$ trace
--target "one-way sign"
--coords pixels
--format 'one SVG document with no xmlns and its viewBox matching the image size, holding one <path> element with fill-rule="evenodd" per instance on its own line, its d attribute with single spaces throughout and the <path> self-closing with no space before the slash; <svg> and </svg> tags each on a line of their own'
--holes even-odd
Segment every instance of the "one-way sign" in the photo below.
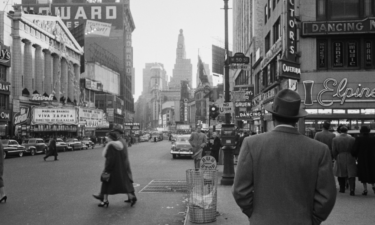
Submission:
<svg viewBox="0 0 375 225">
<path fill-rule="evenodd" d="M 232 102 L 229 102 L 225 103 L 219 104 L 219 112 L 222 113 L 233 113 L 234 111 L 233 104 Z"/>
</svg>

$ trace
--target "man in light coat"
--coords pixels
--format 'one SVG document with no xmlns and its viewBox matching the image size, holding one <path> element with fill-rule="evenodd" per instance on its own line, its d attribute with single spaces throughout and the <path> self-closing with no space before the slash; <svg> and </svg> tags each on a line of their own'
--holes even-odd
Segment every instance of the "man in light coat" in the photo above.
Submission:
<svg viewBox="0 0 375 225">
<path fill-rule="evenodd" d="M 203 148 L 204 148 L 207 142 L 207 136 L 201 132 L 201 127 L 197 127 L 196 132 L 192 132 L 191 135 L 189 139 L 189 143 L 190 143 L 192 147 L 194 163 L 195 169 L 199 169 L 200 167 L 200 161 L 202 157 Z"/>
<path fill-rule="evenodd" d="M 240 152 L 233 188 L 233 195 L 237 203 L 248 218 L 252 225 L 318 225 L 327 219 L 334 206 L 336 198 L 336 189 L 332 169 L 331 155 L 328 146 L 305 136 L 300 134 L 295 126 L 299 119 L 307 115 L 306 111 L 300 108 L 301 97 L 297 93 L 285 88 L 276 94 L 272 106 L 265 107 L 268 112 L 272 113 L 275 127 L 272 131 L 254 136 L 247 137 L 243 142 Z"/>
<path fill-rule="evenodd" d="M 334 138 L 332 142 L 332 153 L 333 157 L 336 161 L 334 167 L 334 175 L 338 177 L 338 181 L 340 186 L 340 193 L 345 193 L 345 188 L 346 180 L 349 179 L 350 195 L 355 196 L 355 179 L 357 172 L 356 159 L 352 156 L 351 152 L 353 148 L 355 142 L 355 138 L 347 134 L 348 129 L 346 125 L 340 126 L 340 135 Z"/>
</svg>

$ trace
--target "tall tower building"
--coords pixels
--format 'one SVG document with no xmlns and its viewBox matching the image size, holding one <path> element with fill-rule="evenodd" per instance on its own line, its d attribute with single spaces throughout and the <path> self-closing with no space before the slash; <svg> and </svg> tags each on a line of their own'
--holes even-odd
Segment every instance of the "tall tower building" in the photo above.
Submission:
<svg viewBox="0 0 375 225">
<path fill-rule="evenodd" d="M 164 90 L 168 89 L 167 84 L 168 86 L 168 78 L 167 73 L 165 69 L 163 64 L 159 63 L 146 63 L 145 67 L 143 70 L 143 88 L 142 95 L 147 94 L 149 94 L 151 91 L 151 87 L 152 87 L 151 83 L 152 71 L 151 69 L 158 71 L 160 80 L 160 90 Z"/>
<path fill-rule="evenodd" d="M 184 80 L 189 80 L 189 84 L 191 87 L 192 75 L 192 67 L 191 60 L 186 58 L 185 42 L 184 40 L 183 31 L 181 28 L 178 38 L 176 53 L 176 60 L 173 71 L 173 75 L 169 84 L 169 88 L 172 89 L 180 89 L 181 87 L 181 81 Z"/>
</svg>

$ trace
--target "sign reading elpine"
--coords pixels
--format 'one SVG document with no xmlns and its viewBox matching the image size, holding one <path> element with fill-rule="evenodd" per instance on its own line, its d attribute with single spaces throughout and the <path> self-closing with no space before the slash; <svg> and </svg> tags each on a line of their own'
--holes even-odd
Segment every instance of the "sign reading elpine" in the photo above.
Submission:
<svg viewBox="0 0 375 225">
<path fill-rule="evenodd" d="M 68 125 L 70 124 L 74 125 L 78 124 L 78 113 L 76 108 L 64 108 L 44 107 L 36 107 L 32 109 L 31 114 L 32 114 L 31 119 L 32 117 L 31 123 L 32 125 L 43 124 L 64 124 Z"/>
<path fill-rule="evenodd" d="M 52 3 L 51 6 L 52 15 L 59 16 L 64 22 L 69 29 L 74 28 L 84 23 L 88 20 L 93 20 L 112 24 L 116 29 L 123 30 L 123 15 L 124 7 L 123 3 L 72 3 L 56 4 Z M 32 5 L 28 4 L 22 5 L 27 10 L 33 9 L 34 12 L 47 14 L 50 10 L 49 4 L 34 4 Z"/>
</svg>

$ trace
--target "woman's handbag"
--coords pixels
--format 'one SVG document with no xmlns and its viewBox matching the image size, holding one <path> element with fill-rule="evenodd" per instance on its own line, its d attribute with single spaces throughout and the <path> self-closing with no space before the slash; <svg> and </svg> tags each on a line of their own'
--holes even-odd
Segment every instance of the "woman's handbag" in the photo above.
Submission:
<svg viewBox="0 0 375 225">
<path fill-rule="evenodd" d="M 106 172 L 103 172 L 101 175 L 101 180 L 100 178 L 101 182 L 109 182 L 110 178 L 110 174 Z"/>
</svg>

